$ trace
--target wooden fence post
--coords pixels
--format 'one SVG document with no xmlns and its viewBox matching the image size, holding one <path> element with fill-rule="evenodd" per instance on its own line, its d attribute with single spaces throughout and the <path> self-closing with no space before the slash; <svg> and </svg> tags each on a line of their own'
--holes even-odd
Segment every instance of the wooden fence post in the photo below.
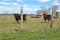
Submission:
<svg viewBox="0 0 60 40">
<path fill-rule="evenodd" d="M 50 28 L 52 28 L 53 24 L 54 21 L 53 16 L 56 16 L 56 11 L 58 7 L 56 6 L 58 5 L 53 5 L 52 7 L 52 11 L 51 22 Z"/>
<path fill-rule="evenodd" d="M 52 15 L 51 14 L 51 19 L 50 28 L 54 27 L 53 26 L 53 18 L 54 12 L 52 7 L 51 11 Z"/>
<path fill-rule="evenodd" d="M 51 21 L 50 28 L 54 27 L 53 26 L 53 9 L 50 10 L 52 10 L 51 14 L 52 13 L 51 17 Z"/>
<path fill-rule="evenodd" d="M 22 31 L 23 27 L 23 6 L 21 6 L 21 24 L 20 28 Z"/>
</svg>

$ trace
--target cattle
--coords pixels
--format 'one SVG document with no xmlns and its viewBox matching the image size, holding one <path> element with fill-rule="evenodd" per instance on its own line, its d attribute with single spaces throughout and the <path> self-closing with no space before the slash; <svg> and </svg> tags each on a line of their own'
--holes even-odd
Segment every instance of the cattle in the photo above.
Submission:
<svg viewBox="0 0 60 40">
<path fill-rule="evenodd" d="M 18 24 L 20 19 L 21 21 L 21 15 L 19 14 L 13 14 L 15 19 L 17 22 Z M 26 21 L 26 14 L 23 14 L 23 22 Z"/>
<path fill-rule="evenodd" d="M 47 20 L 50 21 L 51 19 L 51 15 L 47 14 L 43 14 L 43 18 L 45 22 Z"/>
</svg>

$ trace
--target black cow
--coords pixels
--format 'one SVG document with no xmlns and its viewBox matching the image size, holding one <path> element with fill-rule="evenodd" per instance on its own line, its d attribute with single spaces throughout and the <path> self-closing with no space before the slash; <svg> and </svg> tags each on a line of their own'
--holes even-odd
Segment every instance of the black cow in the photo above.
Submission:
<svg viewBox="0 0 60 40">
<path fill-rule="evenodd" d="M 21 21 L 21 15 L 19 14 L 13 14 L 15 18 L 15 19 L 17 22 L 18 24 L 20 19 Z M 26 14 L 23 14 L 23 22 L 26 21 Z"/>
<path fill-rule="evenodd" d="M 51 15 L 47 14 L 43 14 L 43 18 L 45 22 L 47 20 L 50 21 L 51 19 Z"/>
</svg>

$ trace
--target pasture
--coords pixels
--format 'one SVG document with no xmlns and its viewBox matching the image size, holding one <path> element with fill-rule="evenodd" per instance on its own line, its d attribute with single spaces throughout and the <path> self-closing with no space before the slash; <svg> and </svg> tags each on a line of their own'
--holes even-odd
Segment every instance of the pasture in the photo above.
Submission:
<svg viewBox="0 0 60 40">
<path fill-rule="evenodd" d="M 20 28 L 20 24 L 18 24 L 14 18 L 14 16 L 12 15 L 0 15 L 0 39 L 3 40 L 60 40 L 60 35 L 59 37 L 60 33 L 60 17 L 58 18 L 54 18 L 54 23 L 52 29 L 50 27 L 50 22 L 46 21 L 46 23 L 43 19 L 43 17 L 37 18 L 31 18 L 31 16 L 27 16 L 27 21 L 23 23 L 23 28 L 22 26 L 23 30 L 21 32 Z M 15 30 L 16 28 L 18 31 L 17 33 Z M 21 35 L 20 36 L 20 34 L 21 34 Z"/>
<path fill-rule="evenodd" d="M 31 18 L 31 16 L 27 16 L 27 21 L 23 23 L 23 30 L 36 30 L 49 29 L 50 27 L 50 22 L 46 21 L 46 23 L 43 19 L 43 17 L 37 18 Z M 14 29 L 16 29 L 20 30 L 20 24 L 17 23 L 13 15 L 0 15 L 0 29 L 1 33 L 3 31 L 14 31 Z M 60 18 L 54 18 L 54 23 L 53 28 L 60 28 Z"/>
</svg>

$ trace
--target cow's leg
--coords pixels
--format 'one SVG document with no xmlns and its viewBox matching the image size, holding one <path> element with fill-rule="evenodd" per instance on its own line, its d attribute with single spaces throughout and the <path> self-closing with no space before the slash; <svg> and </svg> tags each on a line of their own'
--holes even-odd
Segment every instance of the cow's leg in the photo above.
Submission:
<svg viewBox="0 0 60 40">
<path fill-rule="evenodd" d="M 48 21 L 50 20 L 49 18 Z"/>
<path fill-rule="evenodd" d="M 26 18 L 23 18 L 23 24 L 26 20 Z"/>
<path fill-rule="evenodd" d="M 27 20 L 23 20 L 23 24 L 25 21 Z"/>
<path fill-rule="evenodd" d="M 52 19 L 48 18 L 48 22 L 49 21 Z"/>
<path fill-rule="evenodd" d="M 46 18 L 44 18 L 44 21 L 46 21 Z"/>
<path fill-rule="evenodd" d="M 15 20 L 17 21 L 18 24 L 19 22 L 19 20 Z"/>
</svg>

